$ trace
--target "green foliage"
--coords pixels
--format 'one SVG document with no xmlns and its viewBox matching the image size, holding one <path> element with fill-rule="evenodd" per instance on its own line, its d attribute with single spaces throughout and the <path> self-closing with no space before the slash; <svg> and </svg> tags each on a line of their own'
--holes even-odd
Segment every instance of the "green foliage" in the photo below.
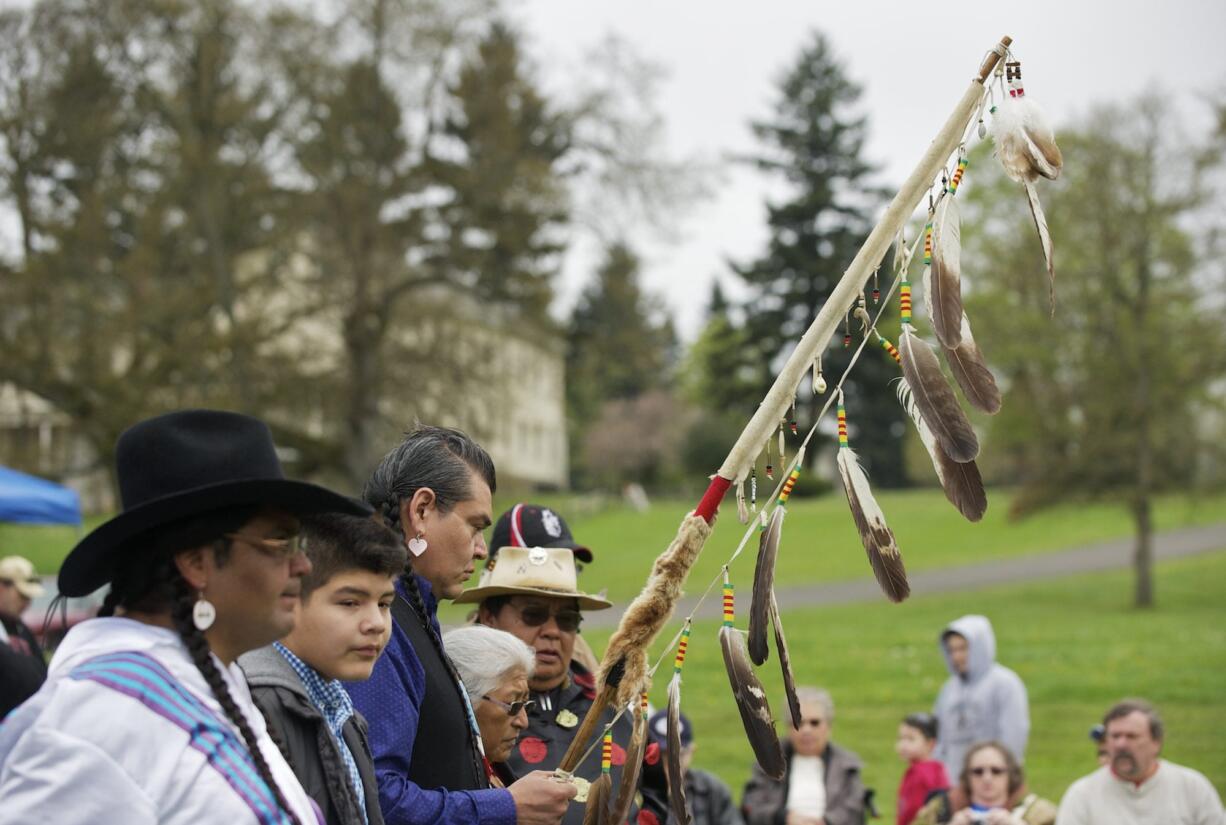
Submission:
<svg viewBox="0 0 1226 825">
<path fill-rule="evenodd" d="M 747 320 L 745 331 L 758 370 L 756 400 L 762 397 L 774 379 L 776 367 L 811 323 L 872 228 L 874 212 L 884 195 L 871 181 L 872 169 L 862 158 L 867 120 L 855 113 L 861 90 L 846 76 L 825 36 L 816 32 L 780 84 L 772 120 L 753 124 L 763 149 L 755 165 L 789 184 L 789 196 L 767 207 L 770 236 L 767 249 L 760 258 L 734 267 L 751 289 L 751 297 L 744 307 Z M 895 364 L 875 350 L 862 359 L 845 386 L 850 425 L 863 436 L 855 441 L 857 451 L 878 487 L 899 486 L 905 481 L 900 442 L 906 431 L 904 414 L 888 382 L 898 375 Z M 833 348 L 822 354 L 826 377 L 840 375 L 849 362 L 849 351 Z M 814 418 L 822 400 L 801 392 L 802 420 Z"/>
<path fill-rule="evenodd" d="M 1019 187 L 1003 177 L 994 161 L 975 163 L 965 227 L 970 227 L 967 257 L 972 291 L 968 312 L 985 353 L 1004 378 L 1004 408 L 990 426 L 991 451 L 1003 460 L 996 471 L 1026 485 L 1016 504 L 1022 511 L 1057 501 L 1103 497 L 1134 503 L 1155 491 L 1192 484 L 1209 456 L 1221 456 L 1219 440 L 1209 429 L 1212 383 L 1226 374 L 1226 346 L 1216 308 L 1196 299 L 1198 277 L 1212 279 L 1195 233 L 1197 217 L 1213 214 L 1204 176 L 1218 160 L 1216 154 L 1175 142 L 1171 111 L 1156 98 L 1145 98 L 1130 106 L 1096 111 L 1079 129 L 1059 134 L 1066 165 L 1057 184 L 1038 183 L 1055 244 L 1057 305 L 1053 319 L 1048 317 L 1048 288 L 1036 237 Z"/>
</svg>

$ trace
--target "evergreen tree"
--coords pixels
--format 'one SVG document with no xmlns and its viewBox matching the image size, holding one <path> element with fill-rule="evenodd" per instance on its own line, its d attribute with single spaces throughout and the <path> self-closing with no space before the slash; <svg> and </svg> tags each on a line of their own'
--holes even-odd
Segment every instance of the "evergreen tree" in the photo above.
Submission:
<svg viewBox="0 0 1226 825">
<path fill-rule="evenodd" d="M 440 258 L 456 280 L 475 289 L 483 300 L 510 302 L 535 321 L 543 321 L 552 295 L 550 281 L 556 269 L 563 243 L 557 231 L 566 219 L 565 187 L 556 167 L 570 147 L 568 118 L 551 110 L 524 72 L 516 35 L 504 25 L 495 23 L 450 90 L 454 100 L 453 110 L 442 125 L 442 134 L 450 139 L 456 158 L 436 152 L 427 165 L 427 173 L 450 191 L 450 201 L 439 210 L 448 234 Z"/>
<path fill-rule="evenodd" d="M 767 205 L 770 239 L 765 253 L 756 260 L 733 266 L 751 289 L 751 298 L 745 305 L 748 346 L 758 367 L 755 395 L 759 401 L 771 384 L 778 368 L 818 313 L 873 226 L 873 211 L 881 202 L 883 193 L 871 183 L 872 168 L 862 157 L 867 128 L 866 119 L 854 111 L 862 91 L 845 74 L 824 35 L 816 33 L 781 83 L 773 119 L 752 124 L 764 152 L 754 160 L 758 168 L 785 181 L 792 191 L 785 200 Z M 844 388 L 854 444 L 876 485 L 896 486 L 904 482 L 902 440 L 906 432 L 904 416 L 890 381 L 899 374 L 896 364 L 877 349 L 865 353 Z M 823 354 L 824 373 L 832 386 L 850 359 L 837 343 Z M 802 424 L 814 415 L 825 397 L 814 398 L 807 390 L 798 393 Z"/>
</svg>

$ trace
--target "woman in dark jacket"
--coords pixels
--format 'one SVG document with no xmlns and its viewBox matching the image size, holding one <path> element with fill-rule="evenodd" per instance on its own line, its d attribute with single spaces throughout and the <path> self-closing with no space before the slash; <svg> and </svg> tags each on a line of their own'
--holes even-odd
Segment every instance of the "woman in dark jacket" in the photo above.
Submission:
<svg viewBox="0 0 1226 825">
<path fill-rule="evenodd" d="M 742 805 L 747 825 L 862 825 L 864 818 L 864 789 L 861 779 L 861 761 L 855 753 L 829 742 L 834 713 L 833 701 L 827 691 L 812 687 L 801 687 L 797 689 L 802 716 L 800 729 L 791 729 L 783 750 L 789 766 L 782 781 L 767 776 L 755 763 L 752 775 L 745 789 Z"/>
</svg>

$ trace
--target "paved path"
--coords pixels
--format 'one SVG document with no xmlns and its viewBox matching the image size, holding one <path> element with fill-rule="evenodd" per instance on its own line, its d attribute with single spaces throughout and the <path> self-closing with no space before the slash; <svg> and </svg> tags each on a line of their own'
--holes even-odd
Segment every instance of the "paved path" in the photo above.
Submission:
<svg viewBox="0 0 1226 825">
<path fill-rule="evenodd" d="M 1040 580 L 1129 567 L 1132 563 L 1133 537 L 1129 537 L 1066 550 L 966 565 L 913 572 L 909 576 L 912 598 L 940 593 L 973 590 L 989 586 Z M 776 594 L 781 609 L 835 605 L 884 599 L 874 578 L 867 578 L 794 587 L 779 587 Z M 1226 549 L 1226 523 L 1209 526 L 1179 529 L 1155 534 L 1153 541 L 1155 561 L 1167 560 Z M 620 619 L 620 613 L 592 611 L 584 615 L 584 627 L 614 627 Z M 721 607 L 717 589 L 702 606 L 696 618 L 713 619 L 719 618 Z M 691 609 L 697 597 L 683 598 L 675 613 L 684 617 Z"/>
</svg>

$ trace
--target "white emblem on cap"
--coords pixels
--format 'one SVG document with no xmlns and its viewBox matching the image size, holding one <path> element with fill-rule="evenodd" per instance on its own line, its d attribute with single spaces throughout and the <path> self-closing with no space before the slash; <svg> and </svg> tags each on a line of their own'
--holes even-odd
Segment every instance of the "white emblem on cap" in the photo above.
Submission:
<svg viewBox="0 0 1226 825">
<path fill-rule="evenodd" d="M 543 509 L 541 514 L 543 527 L 550 536 L 557 538 L 561 536 L 562 528 L 561 522 L 558 516 L 549 509 Z"/>
<path fill-rule="evenodd" d="M 528 558 L 529 562 L 534 565 L 544 565 L 548 559 L 548 554 L 545 548 L 539 547 L 534 547 L 529 549 Z"/>
</svg>

